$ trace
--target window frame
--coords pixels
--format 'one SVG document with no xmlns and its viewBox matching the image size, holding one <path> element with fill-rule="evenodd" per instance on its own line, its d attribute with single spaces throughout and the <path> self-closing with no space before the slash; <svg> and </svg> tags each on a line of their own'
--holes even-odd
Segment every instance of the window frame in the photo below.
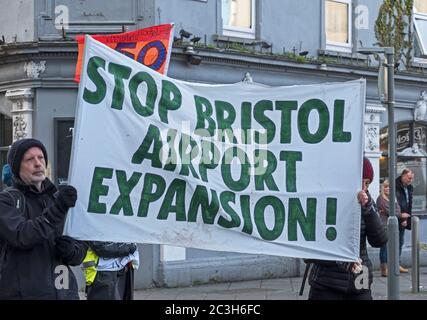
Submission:
<svg viewBox="0 0 427 320">
<path fill-rule="evenodd" d="M 238 37 L 240 38 L 255 39 L 256 37 L 256 27 L 255 29 L 256 21 L 256 0 L 250 0 L 251 2 L 251 27 L 249 28 L 238 27 L 234 26 L 226 25 L 223 19 L 222 18 L 222 0 L 221 3 L 221 14 L 222 28 L 222 32 L 224 36 Z"/>
<path fill-rule="evenodd" d="M 326 50 L 336 51 L 341 52 L 348 53 L 352 53 L 352 47 L 353 49 L 352 40 L 352 20 L 353 22 L 352 16 L 353 12 L 352 5 L 352 0 L 324 0 L 324 30 L 326 46 Z M 344 43 L 331 41 L 328 41 L 326 33 L 326 24 L 327 20 L 326 7 L 326 2 L 328 1 L 342 3 L 347 5 L 348 23 L 347 27 L 348 37 L 348 43 Z"/>
<path fill-rule="evenodd" d="M 423 20 L 427 22 L 427 13 L 422 13 L 417 11 L 417 10 L 414 4 L 413 13 L 413 21 L 415 33 L 415 36 L 418 42 L 421 52 L 422 50 L 422 55 L 426 57 L 418 57 L 414 55 L 413 60 L 415 63 L 426 64 L 427 64 L 427 48 L 421 40 L 418 29 L 416 20 L 418 19 Z"/>
</svg>

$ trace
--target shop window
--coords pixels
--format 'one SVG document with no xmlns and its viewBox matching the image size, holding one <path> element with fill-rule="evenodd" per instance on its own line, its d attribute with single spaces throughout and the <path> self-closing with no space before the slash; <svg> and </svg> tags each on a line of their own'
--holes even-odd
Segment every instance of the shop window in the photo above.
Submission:
<svg viewBox="0 0 427 320">
<path fill-rule="evenodd" d="M 351 43 L 352 36 L 351 31 L 351 23 L 352 11 L 351 0 L 325 0 L 325 22 L 326 44 L 326 49 L 329 50 L 346 52 L 351 53 L 352 48 Z"/>
<path fill-rule="evenodd" d="M 396 161 L 396 166 L 397 170 L 396 175 L 398 177 L 405 168 L 411 169 L 414 173 L 414 180 L 413 185 L 414 189 L 413 198 L 413 213 L 423 215 L 427 215 L 427 131 L 427 126 L 424 124 L 411 122 L 397 124 L 396 133 L 396 150 L 397 154 Z M 380 159 L 380 176 L 381 180 L 387 179 L 388 175 L 388 127 L 381 130 L 380 140 L 382 155 Z"/>
<path fill-rule="evenodd" d="M 246 38 L 255 39 L 255 0 L 222 0 L 222 11 L 223 31 L 223 35 L 228 36 L 241 37 Z"/>
</svg>

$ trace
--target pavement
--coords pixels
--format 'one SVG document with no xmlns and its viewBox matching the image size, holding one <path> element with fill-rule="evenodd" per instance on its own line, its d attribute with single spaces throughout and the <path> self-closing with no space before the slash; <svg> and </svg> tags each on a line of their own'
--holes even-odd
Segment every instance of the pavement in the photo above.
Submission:
<svg viewBox="0 0 427 320">
<path fill-rule="evenodd" d="M 299 296 L 299 292 L 302 281 L 302 277 L 293 277 L 291 278 L 280 278 L 232 282 L 217 283 L 193 286 L 189 287 L 165 288 L 153 288 L 135 291 L 135 300 L 306 300 L 308 296 L 309 286 L 307 281 L 303 296 Z M 420 269 L 420 289 L 419 293 L 412 293 L 411 268 L 408 274 L 400 274 L 400 300 L 427 300 L 427 268 L 424 267 Z M 374 271 L 374 281 L 372 287 L 372 292 L 374 300 L 387 300 L 387 278 L 381 277 L 379 271 Z"/>
</svg>

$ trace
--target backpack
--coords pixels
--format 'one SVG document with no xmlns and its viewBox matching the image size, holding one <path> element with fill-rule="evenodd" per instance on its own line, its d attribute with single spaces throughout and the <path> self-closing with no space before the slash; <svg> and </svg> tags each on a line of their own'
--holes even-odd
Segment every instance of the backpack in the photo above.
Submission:
<svg viewBox="0 0 427 320">
<path fill-rule="evenodd" d="M 15 202 L 15 207 L 21 211 L 21 213 L 25 214 L 25 198 L 23 193 L 18 189 L 14 187 L 8 187 L 2 191 L 6 193 L 13 199 L 14 204 Z"/>
<path fill-rule="evenodd" d="M 9 187 L 3 190 L 3 192 L 7 193 L 13 200 L 14 204 L 15 202 L 15 207 L 20 210 L 22 214 L 25 214 L 25 198 L 21 191 L 13 187 Z M 7 253 L 8 245 L 6 241 L 0 240 L 0 281 L 1 279 L 2 269 L 7 257 Z"/>
</svg>

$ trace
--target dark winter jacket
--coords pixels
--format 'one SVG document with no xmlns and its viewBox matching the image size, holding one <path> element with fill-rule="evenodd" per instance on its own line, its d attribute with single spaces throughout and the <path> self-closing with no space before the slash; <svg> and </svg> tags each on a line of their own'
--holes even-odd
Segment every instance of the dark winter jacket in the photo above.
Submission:
<svg viewBox="0 0 427 320">
<path fill-rule="evenodd" d="M 124 257 L 135 252 L 137 248 L 135 244 L 118 243 L 110 242 L 90 241 L 92 242 L 88 242 L 89 247 L 100 257 L 105 258 L 113 258 Z"/>
<path fill-rule="evenodd" d="M 355 280 L 359 275 L 346 270 L 349 264 L 333 261 L 314 260 L 313 266 L 310 275 L 309 282 L 311 286 L 323 289 L 328 289 L 347 294 L 357 294 L 365 291 L 368 289 L 356 289 L 355 284 Z M 373 280 L 372 270 L 372 264 L 368 257 L 366 239 L 372 247 L 381 247 L 387 243 L 387 235 L 386 228 L 382 223 L 375 204 L 369 195 L 369 201 L 367 205 L 362 208 L 360 238 L 360 254 L 359 256 L 362 261 L 362 265 L 366 266 L 369 271 L 369 288 Z"/>
<path fill-rule="evenodd" d="M 118 271 L 98 271 L 93 283 L 87 288 L 87 300 L 133 300 L 134 278 L 134 272 L 132 266 L 128 266 Z M 108 242 L 95 242 L 88 242 L 89 247 L 100 257 L 105 258 L 115 258 L 124 257 L 135 252 L 137 248 L 136 244 L 132 244 Z"/>
<path fill-rule="evenodd" d="M 401 212 L 407 213 L 411 215 L 412 213 L 413 186 L 411 185 L 410 185 L 406 187 L 408 191 L 409 199 L 408 201 L 407 201 L 403 184 L 402 183 L 400 175 L 396 180 L 396 198 L 398 202 L 401 209 Z M 410 230 L 411 226 L 411 220 L 409 217 L 407 220 L 407 224 L 406 229 Z M 399 219 L 399 226 L 400 230 L 406 228 L 401 226 L 401 222 L 405 219 Z"/>
<path fill-rule="evenodd" d="M 83 261 L 87 248 L 86 244 L 66 236 L 62 236 L 63 227 L 67 209 L 54 201 L 54 195 L 57 189 L 48 178 L 43 181 L 41 192 L 17 179 L 14 183 L 14 187 L 20 191 L 25 200 L 25 208 L 20 208 L 16 203 L 16 198 L 4 191 L 0 193 L 0 248 L 4 255 L 0 259 L 0 299 L 78 299 L 78 289 L 75 277 L 69 266 L 78 265 Z M 55 279 L 58 287 L 55 289 Z"/>
</svg>

